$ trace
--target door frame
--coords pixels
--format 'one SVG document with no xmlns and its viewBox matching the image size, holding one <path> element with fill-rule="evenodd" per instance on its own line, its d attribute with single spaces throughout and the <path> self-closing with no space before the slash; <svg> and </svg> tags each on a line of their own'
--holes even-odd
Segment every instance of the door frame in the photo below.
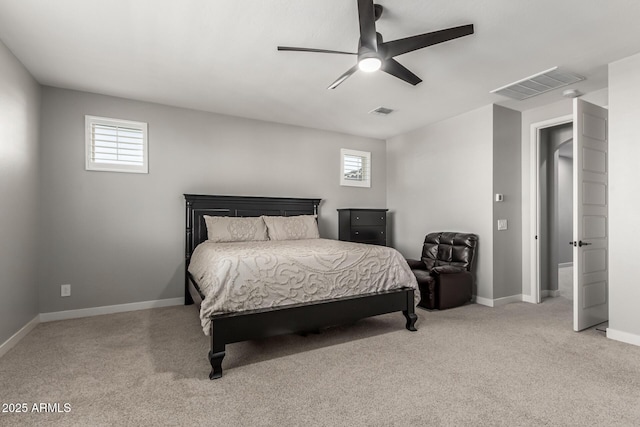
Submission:
<svg viewBox="0 0 640 427">
<path fill-rule="evenodd" d="M 530 302 L 538 304 L 541 302 L 540 265 L 540 248 L 538 236 L 538 231 L 540 228 L 540 220 L 541 216 L 540 209 L 539 174 L 540 152 L 540 138 L 542 130 L 548 128 L 573 122 L 573 114 L 562 116 L 531 124 L 530 129 L 530 206 L 530 296 Z"/>
</svg>

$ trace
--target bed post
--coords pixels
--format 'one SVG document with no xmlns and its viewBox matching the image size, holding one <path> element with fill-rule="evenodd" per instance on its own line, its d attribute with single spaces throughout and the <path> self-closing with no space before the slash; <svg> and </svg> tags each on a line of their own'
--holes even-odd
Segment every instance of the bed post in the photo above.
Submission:
<svg viewBox="0 0 640 427">
<path fill-rule="evenodd" d="M 187 198 L 186 203 L 186 230 L 185 253 L 185 269 L 184 286 L 185 296 L 184 305 L 192 305 L 194 302 L 189 289 L 189 279 L 188 268 L 192 252 L 193 234 L 192 212 L 193 202 Z"/>
<path fill-rule="evenodd" d="M 222 362 L 225 356 L 225 343 L 223 335 L 222 335 L 219 326 L 216 331 L 217 322 L 211 318 L 211 349 L 209 353 L 209 359 L 212 369 L 209 375 L 210 380 L 216 379 L 222 377 Z"/>
<path fill-rule="evenodd" d="M 406 293 L 407 297 L 407 310 L 403 310 L 403 313 L 406 319 L 406 328 L 410 331 L 417 331 L 415 324 L 417 320 L 417 315 L 415 314 L 415 310 L 414 289 L 408 289 Z"/>
</svg>

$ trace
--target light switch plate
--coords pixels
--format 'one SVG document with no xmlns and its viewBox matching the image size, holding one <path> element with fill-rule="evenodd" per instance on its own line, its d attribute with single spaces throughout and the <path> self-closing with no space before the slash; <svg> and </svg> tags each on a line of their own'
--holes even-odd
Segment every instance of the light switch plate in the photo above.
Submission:
<svg viewBox="0 0 640 427">
<path fill-rule="evenodd" d="M 499 231 L 506 230 L 508 229 L 508 221 L 505 219 L 499 219 L 497 222 L 497 226 Z"/>
</svg>

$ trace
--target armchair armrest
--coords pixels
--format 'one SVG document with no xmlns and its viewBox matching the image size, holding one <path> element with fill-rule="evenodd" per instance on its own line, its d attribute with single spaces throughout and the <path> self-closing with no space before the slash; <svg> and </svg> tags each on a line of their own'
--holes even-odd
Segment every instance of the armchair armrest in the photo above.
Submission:
<svg viewBox="0 0 640 427">
<path fill-rule="evenodd" d="M 431 275 L 449 274 L 462 273 L 468 271 L 464 268 L 450 265 L 442 265 L 440 266 L 434 267 L 431 271 Z"/>
<path fill-rule="evenodd" d="M 426 264 L 420 260 L 410 259 L 408 259 L 406 260 L 409 266 L 412 270 L 415 269 L 419 269 L 426 270 Z"/>
</svg>

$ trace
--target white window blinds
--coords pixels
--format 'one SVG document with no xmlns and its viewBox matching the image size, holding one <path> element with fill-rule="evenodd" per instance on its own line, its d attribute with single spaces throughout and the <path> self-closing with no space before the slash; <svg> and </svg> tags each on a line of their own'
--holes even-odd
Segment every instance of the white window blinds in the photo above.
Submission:
<svg viewBox="0 0 640 427">
<path fill-rule="evenodd" d="M 147 123 L 129 121 L 91 116 L 85 116 L 86 126 L 86 170 L 141 173 L 148 173 L 148 156 Z"/>
<path fill-rule="evenodd" d="M 341 171 L 340 184 L 344 186 L 348 186 L 371 187 L 371 153 L 367 152 L 345 149 L 341 149 Z"/>
</svg>

